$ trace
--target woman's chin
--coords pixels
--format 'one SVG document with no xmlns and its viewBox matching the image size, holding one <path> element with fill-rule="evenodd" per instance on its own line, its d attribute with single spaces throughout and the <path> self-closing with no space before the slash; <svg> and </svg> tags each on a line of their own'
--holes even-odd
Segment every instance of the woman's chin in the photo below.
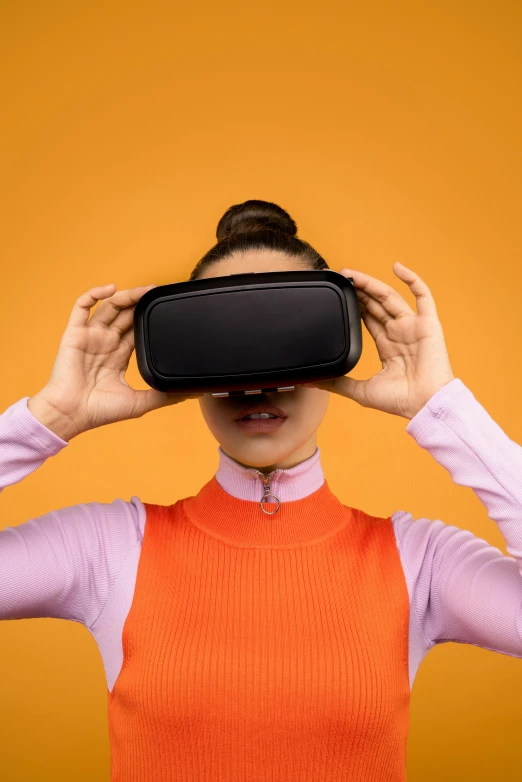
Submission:
<svg viewBox="0 0 522 782">
<path fill-rule="evenodd" d="M 258 437 L 250 437 L 248 443 L 235 443 L 230 445 L 230 447 L 225 444 L 221 445 L 223 451 L 229 456 L 237 462 L 248 469 L 261 469 L 256 465 L 270 465 L 275 464 L 283 459 L 288 457 L 288 449 L 275 449 L 271 443 L 266 441 L 269 438 L 262 438 Z M 263 444 L 259 441 L 263 439 Z"/>
</svg>

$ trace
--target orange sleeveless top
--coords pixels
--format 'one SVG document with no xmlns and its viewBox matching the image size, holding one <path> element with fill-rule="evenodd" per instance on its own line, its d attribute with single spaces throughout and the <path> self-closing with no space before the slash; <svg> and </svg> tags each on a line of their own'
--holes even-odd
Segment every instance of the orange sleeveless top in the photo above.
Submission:
<svg viewBox="0 0 522 782">
<path fill-rule="evenodd" d="M 283 503 L 274 515 L 263 514 L 258 503 L 237 498 L 224 491 L 214 476 L 197 494 L 167 506 L 146 504 L 146 521 L 132 604 L 123 628 L 123 665 L 107 701 L 111 752 L 111 782 L 282 781 L 405 782 L 410 692 L 408 670 L 409 596 L 390 518 L 377 518 L 340 503 L 325 481 L 317 491 L 299 500 Z"/>
</svg>

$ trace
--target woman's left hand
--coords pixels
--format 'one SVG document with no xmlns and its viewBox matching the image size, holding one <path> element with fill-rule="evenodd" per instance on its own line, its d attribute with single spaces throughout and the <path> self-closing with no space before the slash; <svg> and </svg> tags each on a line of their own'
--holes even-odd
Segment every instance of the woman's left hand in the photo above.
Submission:
<svg viewBox="0 0 522 782">
<path fill-rule="evenodd" d="M 416 298 L 417 314 L 401 295 L 390 286 L 364 273 L 344 267 L 340 272 L 346 277 L 353 277 L 353 284 L 358 297 L 362 319 L 375 342 L 384 369 L 367 380 L 357 380 L 347 375 L 314 383 L 303 383 L 304 386 L 322 388 L 349 398 L 364 406 L 410 419 L 422 408 L 435 392 L 454 378 L 434 300 L 426 283 L 412 270 L 397 262 L 393 266 L 394 273 L 407 284 Z"/>
</svg>

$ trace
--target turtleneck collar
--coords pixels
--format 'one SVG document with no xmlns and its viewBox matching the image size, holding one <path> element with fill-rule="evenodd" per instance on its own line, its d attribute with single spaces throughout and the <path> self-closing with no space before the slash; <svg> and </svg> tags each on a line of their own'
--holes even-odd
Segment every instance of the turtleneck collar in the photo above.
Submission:
<svg viewBox="0 0 522 782">
<path fill-rule="evenodd" d="M 310 458 L 289 469 L 277 469 L 268 474 L 270 496 L 261 508 L 260 502 L 265 493 L 263 474 L 255 468 L 246 468 L 225 454 L 219 446 L 219 468 L 212 478 L 196 495 L 182 500 L 185 513 L 192 523 L 210 536 L 237 547 L 270 548 L 293 548 L 315 544 L 333 535 L 347 524 L 351 517 L 351 509 L 343 505 L 330 490 L 322 470 L 319 447 Z"/>
<path fill-rule="evenodd" d="M 291 468 L 274 470 L 270 474 L 270 494 L 278 498 L 281 503 L 301 499 L 313 493 L 324 483 L 325 479 L 320 459 L 320 450 L 317 446 L 315 453 L 307 459 Z M 215 476 L 217 481 L 224 490 L 236 498 L 259 502 L 263 496 L 265 490 L 262 476 L 259 470 L 255 468 L 246 468 L 227 455 L 219 445 L 219 465 Z M 277 505 L 274 497 L 270 496 L 264 504 L 271 513 L 273 509 L 267 505 Z"/>
</svg>

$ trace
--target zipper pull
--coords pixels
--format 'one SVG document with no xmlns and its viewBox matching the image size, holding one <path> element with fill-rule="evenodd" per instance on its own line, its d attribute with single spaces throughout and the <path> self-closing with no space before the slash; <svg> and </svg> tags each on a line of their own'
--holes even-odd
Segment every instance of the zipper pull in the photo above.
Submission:
<svg viewBox="0 0 522 782">
<path fill-rule="evenodd" d="M 270 473 L 265 474 L 258 471 L 262 478 L 264 486 L 264 494 L 260 502 L 260 506 L 263 512 L 269 515 L 273 515 L 278 511 L 281 504 L 279 498 L 270 492 Z M 273 511 L 268 511 L 263 507 L 263 503 L 268 501 L 268 497 L 273 497 L 277 501 L 277 505 Z"/>
</svg>

